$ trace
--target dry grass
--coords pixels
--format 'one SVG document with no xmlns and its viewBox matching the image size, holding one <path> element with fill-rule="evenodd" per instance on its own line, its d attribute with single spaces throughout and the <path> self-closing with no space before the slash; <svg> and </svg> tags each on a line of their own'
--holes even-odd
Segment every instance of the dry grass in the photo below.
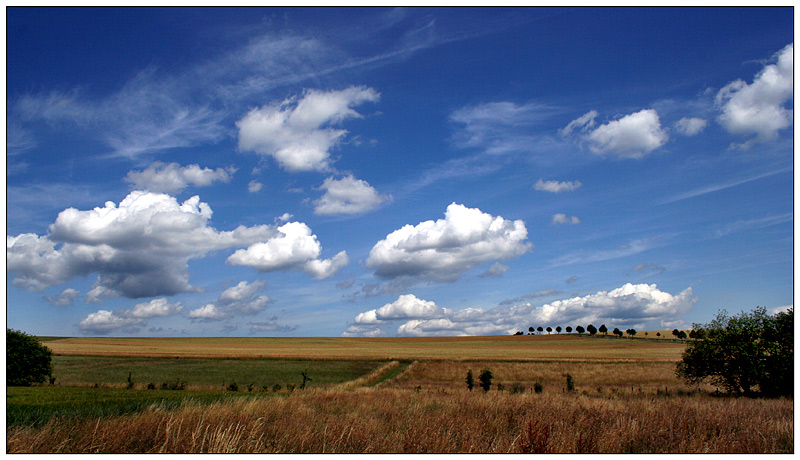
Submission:
<svg viewBox="0 0 800 460">
<path fill-rule="evenodd" d="M 156 406 L 138 414 L 91 420 L 54 420 L 40 428 L 11 428 L 7 434 L 7 453 L 223 453 L 246 452 L 283 453 L 386 453 L 390 452 L 481 453 L 532 452 L 545 453 L 582 452 L 697 453 L 760 453 L 793 452 L 793 400 L 761 400 L 702 397 L 672 397 L 632 396 L 617 399 L 592 397 L 578 394 L 531 394 L 515 395 L 497 392 L 435 392 L 382 389 L 356 392 L 316 391 L 265 400 L 239 400 L 205 406 L 191 405 L 168 411 Z"/>
<path fill-rule="evenodd" d="M 510 390 L 514 384 L 524 387 L 527 391 L 531 391 L 535 383 L 540 383 L 546 392 L 562 392 L 566 385 L 565 375 L 570 373 L 578 391 L 601 394 L 606 394 L 618 392 L 656 394 L 661 391 L 688 392 L 699 388 L 695 385 L 688 385 L 675 375 L 675 363 L 649 362 L 611 362 L 603 363 L 591 362 L 585 363 L 567 362 L 482 362 L 427 361 L 418 363 L 387 384 L 390 388 L 413 389 L 419 386 L 425 389 L 461 390 L 466 387 L 465 379 L 468 370 L 472 370 L 475 380 L 483 368 L 489 368 L 493 374 L 494 389 L 499 384 Z M 714 387 L 704 385 L 701 389 L 713 391 Z"/>
<path fill-rule="evenodd" d="M 677 362 L 686 345 L 667 340 L 636 340 L 568 335 L 540 336 L 444 337 L 362 338 L 99 338 L 70 338 L 45 342 L 55 353 L 65 355 L 111 356 L 237 358 L 323 359 L 340 360 L 356 359 L 363 360 L 438 360 L 469 361 L 480 360 L 507 361 L 616 362 L 620 361 L 639 362 Z"/>
</svg>

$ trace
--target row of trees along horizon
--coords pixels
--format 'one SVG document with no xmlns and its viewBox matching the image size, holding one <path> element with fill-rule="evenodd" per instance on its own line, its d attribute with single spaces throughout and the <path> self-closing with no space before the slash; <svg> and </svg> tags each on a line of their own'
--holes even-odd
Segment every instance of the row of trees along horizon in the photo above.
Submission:
<svg viewBox="0 0 800 460">
<path fill-rule="evenodd" d="M 604 323 L 598 328 L 590 324 L 585 328 L 578 326 L 574 330 L 580 335 L 587 333 L 592 336 L 596 335 L 598 332 L 607 335 L 608 329 Z M 679 339 L 684 339 L 688 338 L 697 339 L 702 338 L 704 333 L 702 329 L 692 330 L 687 333 L 678 329 L 673 329 L 672 335 Z M 554 331 L 558 334 L 562 332 L 562 327 L 558 326 L 554 329 L 549 326 L 545 328 L 541 326 L 535 328 L 532 326 L 528 328 L 528 335 L 536 335 L 537 331 L 540 334 L 545 331 L 549 334 Z M 632 328 L 627 329 L 623 332 L 618 328 L 614 328 L 611 334 L 621 337 L 626 333 L 630 337 L 634 337 L 638 332 Z M 563 329 L 566 333 L 572 333 L 573 329 L 570 325 Z M 518 331 L 513 335 L 525 335 L 523 331 Z M 663 335 L 659 332 L 655 332 L 657 337 L 661 337 Z M 648 336 L 648 332 L 644 332 L 644 336 Z"/>
</svg>

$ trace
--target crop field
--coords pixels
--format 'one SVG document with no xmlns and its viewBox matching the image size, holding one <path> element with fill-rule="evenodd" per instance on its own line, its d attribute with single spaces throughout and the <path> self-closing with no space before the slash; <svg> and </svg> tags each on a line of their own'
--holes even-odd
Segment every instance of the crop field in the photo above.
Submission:
<svg viewBox="0 0 800 460">
<path fill-rule="evenodd" d="M 199 339 L 51 338 L 43 343 L 54 351 L 54 385 L 7 389 L 7 452 L 70 453 L 390 453 L 527 452 L 550 453 L 606 452 L 611 453 L 793 453 L 793 400 L 740 398 L 715 395 L 713 386 L 689 385 L 675 377 L 675 366 L 686 344 L 668 339 L 627 339 L 563 335 L 427 338 L 205 338 Z M 494 376 L 489 393 L 478 388 L 478 374 L 489 368 Z M 186 383 L 184 390 L 146 390 L 148 382 L 159 385 L 177 381 Z M 464 378 L 471 369 L 476 387 L 469 392 Z M 300 391 L 301 371 L 313 379 Z M 237 381 L 236 392 L 228 386 Z"/>
</svg>

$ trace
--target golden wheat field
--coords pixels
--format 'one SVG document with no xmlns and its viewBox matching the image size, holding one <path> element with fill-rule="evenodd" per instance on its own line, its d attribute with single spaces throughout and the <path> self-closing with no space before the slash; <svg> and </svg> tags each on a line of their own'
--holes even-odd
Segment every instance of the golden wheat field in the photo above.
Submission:
<svg viewBox="0 0 800 460">
<path fill-rule="evenodd" d="M 157 402 L 131 413 L 77 417 L 52 417 L 38 424 L 17 424 L 7 429 L 7 452 L 66 453 L 793 453 L 793 400 L 738 398 L 715 394 L 713 385 L 689 385 L 675 377 L 675 366 L 686 344 L 670 340 L 647 340 L 565 335 L 529 336 L 426 338 L 188 338 L 176 339 L 72 338 L 44 342 L 59 355 L 75 355 L 193 359 L 235 358 L 264 359 L 279 363 L 284 359 L 307 359 L 309 369 L 339 360 L 370 360 L 385 363 L 353 380 L 283 393 L 255 393 L 251 396 L 206 402 L 187 399 L 178 406 Z M 493 373 L 492 388 L 486 393 L 478 387 L 478 376 L 484 368 Z M 476 387 L 469 391 L 464 378 L 472 370 Z M 572 379 L 572 391 L 567 387 L 566 378 Z"/>
<path fill-rule="evenodd" d="M 240 357 L 253 358 L 309 359 L 455 360 L 532 361 L 583 361 L 674 362 L 678 360 L 685 345 L 671 340 L 636 340 L 607 337 L 594 337 L 561 334 L 533 336 L 368 338 L 333 338 L 329 337 L 309 338 L 69 338 L 49 341 L 45 344 L 57 354 L 103 356 L 195 357 L 218 358 Z"/>
</svg>

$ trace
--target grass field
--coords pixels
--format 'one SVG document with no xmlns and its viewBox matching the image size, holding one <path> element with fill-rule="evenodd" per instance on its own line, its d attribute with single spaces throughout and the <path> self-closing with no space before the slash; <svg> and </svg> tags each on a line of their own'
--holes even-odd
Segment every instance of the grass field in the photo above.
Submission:
<svg viewBox="0 0 800 460">
<path fill-rule="evenodd" d="M 134 453 L 262 452 L 266 453 L 513 452 L 563 453 L 594 452 L 627 453 L 793 453 L 793 400 L 720 397 L 713 394 L 714 387 L 687 385 L 675 376 L 675 366 L 686 344 L 668 339 L 627 339 L 563 335 L 427 338 L 213 338 L 191 339 L 51 338 L 43 343 L 56 352 L 54 374 L 61 385 L 7 389 L 7 452 Z M 128 371 L 138 390 L 147 382 L 183 380 L 192 391 L 126 390 Z M 469 369 L 476 378 L 485 367 L 495 374 L 491 391 L 468 391 L 464 380 Z M 286 383 L 299 384 L 303 369 L 314 379 L 306 390 L 286 391 Z M 239 392 L 222 391 L 222 380 L 239 382 Z M 283 384 L 280 392 L 264 391 L 272 382 Z M 567 391 L 565 378 L 569 373 L 576 391 Z M 244 390 L 252 382 L 253 392 Z"/>
</svg>

